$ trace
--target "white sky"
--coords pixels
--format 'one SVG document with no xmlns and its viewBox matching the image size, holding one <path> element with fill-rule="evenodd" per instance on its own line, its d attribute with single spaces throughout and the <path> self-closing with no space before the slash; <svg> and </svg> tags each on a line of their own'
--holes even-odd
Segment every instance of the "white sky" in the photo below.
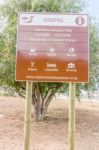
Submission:
<svg viewBox="0 0 99 150">
<path fill-rule="evenodd" d="M 93 17 L 96 17 L 99 21 L 99 0 L 86 0 L 89 5 L 89 6 L 86 11 L 88 13 Z"/>
<path fill-rule="evenodd" d="M 4 0 L 0 0 L 0 3 L 3 3 Z"/>
</svg>

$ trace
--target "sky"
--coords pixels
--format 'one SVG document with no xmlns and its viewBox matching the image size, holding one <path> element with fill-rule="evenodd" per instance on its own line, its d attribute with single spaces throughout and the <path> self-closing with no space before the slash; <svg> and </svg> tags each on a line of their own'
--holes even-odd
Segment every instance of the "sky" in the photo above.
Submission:
<svg viewBox="0 0 99 150">
<path fill-rule="evenodd" d="M 0 0 L 0 3 L 3 3 L 3 0 Z"/>
<path fill-rule="evenodd" d="M 97 20 L 99 20 L 99 0 L 86 0 L 89 5 L 89 6 L 86 11 L 88 13 L 93 17 L 96 17 Z"/>
<path fill-rule="evenodd" d="M 96 17 L 96 21 L 97 19 L 99 22 L 99 0 L 86 0 L 89 5 L 89 7 L 84 11 L 89 14 L 93 17 Z M 0 3 L 3 3 L 4 0 L 0 0 Z"/>
</svg>

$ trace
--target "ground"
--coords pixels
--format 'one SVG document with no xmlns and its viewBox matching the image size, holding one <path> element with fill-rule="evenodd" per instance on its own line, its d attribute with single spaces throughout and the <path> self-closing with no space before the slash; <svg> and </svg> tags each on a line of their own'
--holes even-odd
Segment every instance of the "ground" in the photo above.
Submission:
<svg viewBox="0 0 99 150">
<path fill-rule="evenodd" d="M 32 113 L 31 128 L 31 150 L 68 150 L 68 99 L 66 102 L 65 98 L 58 97 L 54 99 L 53 98 L 52 104 L 51 102 L 46 118 L 47 119 L 43 122 L 35 123 L 33 115 L 33 111 Z M 0 150 L 23 150 L 23 139 L 24 119 L 24 108 L 25 100 L 21 98 L 17 97 L 2 97 L 1 95 L 0 100 Z M 95 102 L 93 103 L 84 101 L 80 104 L 79 102 L 76 102 L 76 150 L 99 150 L 99 102 Z"/>
</svg>

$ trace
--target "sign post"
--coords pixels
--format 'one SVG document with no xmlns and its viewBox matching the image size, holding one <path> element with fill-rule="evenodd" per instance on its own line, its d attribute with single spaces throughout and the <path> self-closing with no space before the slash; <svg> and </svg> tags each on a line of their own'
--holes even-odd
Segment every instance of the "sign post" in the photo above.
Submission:
<svg viewBox="0 0 99 150">
<path fill-rule="evenodd" d="M 30 129 L 31 117 L 31 113 L 32 99 L 32 82 L 31 81 L 27 81 L 26 84 L 26 95 L 25 110 L 25 115 L 24 122 L 25 120 L 24 125 L 24 150 L 30 150 Z"/>
<path fill-rule="evenodd" d="M 19 15 L 18 27 L 17 38 L 16 64 L 16 81 L 27 81 L 26 98 L 25 119 L 24 142 L 24 150 L 29 150 L 30 136 L 30 119 L 31 111 L 32 89 L 32 81 L 39 82 L 69 82 L 69 96 L 70 100 L 69 107 L 69 140 L 70 150 L 75 150 L 75 139 L 74 141 L 75 133 L 75 83 L 88 82 L 88 75 L 89 59 L 88 52 L 89 48 L 88 29 L 88 15 L 84 14 L 60 14 L 56 13 L 52 14 L 48 13 L 21 12 Z"/>
<path fill-rule="evenodd" d="M 69 150 L 75 150 L 75 98 L 76 88 L 76 84 L 74 83 L 69 83 Z"/>
</svg>

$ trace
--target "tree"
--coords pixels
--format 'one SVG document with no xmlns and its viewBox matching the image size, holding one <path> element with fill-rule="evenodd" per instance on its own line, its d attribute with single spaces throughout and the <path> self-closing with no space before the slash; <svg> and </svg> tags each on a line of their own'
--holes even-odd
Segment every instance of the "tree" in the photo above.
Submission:
<svg viewBox="0 0 99 150">
<path fill-rule="evenodd" d="M 17 26 L 17 22 L 18 12 L 24 11 L 45 12 L 70 12 L 78 12 L 82 11 L 85 6 L 85 2 L 81 0 L 35 0 L 5 0 L 5 4 L 1 6 L 0 10 L 1 10 L 0 14 L 4 19 L 6 23 L 5 22 L 5 26 L 2 32 L 3 37 L 4 35 L 3 41 L 4 45 L 0 47 L 1 48 L 3 49 L 2 53 L 3 55 L 2 62 L 1 60 L 2 65 L 1 69 L 3 69 L 2 74 L 1 72 L 2 85 L 6 85 L 10 88 L 12 89 L 12 88 L 22 96 L 26 95 L 25 94 L 25 82 L 15 82 L 15 51 Z M 68 83 L 64 86 L 63 87 L 63 83 L 38 83 L 38 82 L 33 84 L 33 104 L 35 112 L 35 118 L 36 120 L 40 120 L 44 119 L 44 118 L 50 102 L 55 95 L 59 90 L 64 87 L 66 88 L 68 87 Z"/>
<path fill-rule="evenodd" d="M 77 84 L 77 94 L 76 94 L 79 101 L 80 101 L 80 94 L 82 89 L 87 91 L 88 97 L 89 99 L 93 97 L 93 94 L 96 89 L 97 91 L 96 86 L 98 82 L 99 85 L 99 29 L 97 28 L 97 24 L 95 22 L 93 23 L 92 24 L 93 20 L 94 19 L 90 19 L 89 30 L 89 82 L 85 84 L 84 83 L 82 84 Z"/>
<path fill-rule="evenodd" d="M 90 65 L 89 63 L 90 67 L 89 72 L 91 73 L 89 75 L 90 79 L 89 77 L 89 82 L 86 86 L 88 87 L 88 95 L 90 99 L 91 95 L 90 93 L 93 93 L 96 89 L 96 83 L 99 82 L 99 77 L 98 79 L 99 73 L 99 31 L 96 24 L 95 25 L 95 21 L 93 25 L 91 22 L 90 27 L 90 49 L 89 53 L 90 51 L 90 56 L 89 61 L 90 59 Z"/>
</svg>

